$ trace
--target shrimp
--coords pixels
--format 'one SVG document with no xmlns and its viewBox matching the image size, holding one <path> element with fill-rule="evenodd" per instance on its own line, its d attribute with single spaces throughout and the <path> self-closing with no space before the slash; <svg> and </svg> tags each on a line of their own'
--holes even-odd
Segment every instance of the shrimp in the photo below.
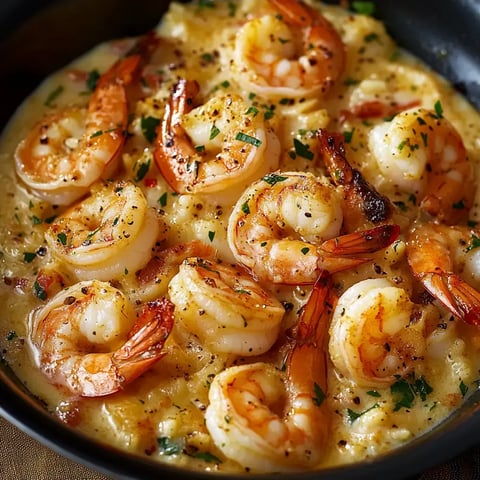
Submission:
<svg viewBox="0 0 480 480">
<path fill-rule="evenodd" d="M 41 370 L 53 384 L 65 387 L 73 394 L 86 397 L 94 397 L 108 395 L 119 391 L 145 372 L 164 355 L 162 348 L 173 327 L 173 305 L 165 298 L 145 304 L 135 320 L 135 313 L 132 306 L 121 292 L 104 282 L 93 280 L 78 283 L 61 291 L 44 306 L 33 311 L 28 319 L 29 327 L 29 340 L 35 359 Z"/>
<path fill-rule="evenodd" d="M 352 167 L 347 159 L 342 134 L 330 133 L 323 129 L 317 131 L 318 148 L 333 182 L 343 189 L 344 206 L 345 217 L 344 222 L 347 230 L 353 229 L 370 224 L 379 224 L 388 221 L 392 214 L 393 208 L 389 199 L 378 192 L 365 180 L 360 172 Z"/>
<path fill-rule="evenodd" d="M 180 80 L 175 86 L 166 107 L 162 124 L 156 142 L 154 156 L 157 166 L 170 187 L 177 193 L 213 193 L 239 186 L 243 188 L 256 178 L 278 167 L 280 144 L 275 134 L 266 125 L 262 116 L 248 113 L 249 106 L 240 96 L 227 94 L 215 96 L 199 107 L 193 108 L 195 98 L 199 91 L 199 86 L 195 81 Z"/>
<path fill-rule="evenodd" d="M 369 256 L 361 256 L 386 247 L 398 237 L 398 226 L 387 225 L 338 237 L 342 224 L 342 209 L 337 192 L 330 184 L 310 173 L 294 172 L 277 172 L 262 178 L 247 188 L 235 205 L 229 220 L 227 235 L 228 243 L 237 261 L 249 268 L 258 279 L 275 283 L 294 284 L 313 284 L 320 270 L 325 269 L 334 272 L 354 267 L 369 260 Z"/>
<path fill-rule="evenodd" d="M 239 31 L 236 37 L 234 58 L 239 71 L 240 79 L 244 81 L 248 90 L 264 96 L 299 98 L 314 96 L 328 91 L 343 73 L 346 55 L 345 47 L 339 34 L 327 19 L 316 9 L 300 1 L 294 0 L 269 0 L 276 13 L 249 20 Z"/>
<path fill-rule="evenodd" d="M 474 231 L 470 233 L 470 246 L 466 240 L 466 228 L 452 227 L 432 222 L 414 225 L 410 232 L 407 243 L 407 259 L 413 273 L 421 282 L 427 291 L 445 307 L 453 315 L 472 325 L 480 325 L 480 293 L 455 272 L 455 257 L 460 256 L 456 250 L 463 249 L 463 254 L 471 257 L 467 261 L 472 262 L 472 256 L 478 257 L 477 253 L 470 250 L 476 246 L 475 242 L 478 238 Z M 475 263 L 472 270 L 477 270 Z M 476 264 L 479 260 L 473 260 Z"/>
<path fill-rule="evenodd" d="M 152 255 L 152 249 L 158 237 L 160 229 L 158 219 L 154 209 L 148 207 L 146 199 L 141 189 L 133 183 L 124 180 L 103 185 L 91 195 L 56 218 L 45 233 L 45 238 L 53 256 L 59 261 L 80 280 L 92 279 L 109 280 L 121 278 L 127 272 L 139 269 L 146 265 Z"/>
<path fill-rule="evenodd" d="M 200 258 L 188 258 L 180 266 L 179 271 L 170 282 L 168 290 L 170 299 L 175 305 L 179 319 L 214 352 L 223 352 L 246 356 L 257 355 L 268 351 L 277 339 L 281 322 L 285 312 L 284 308 L 278 300 L 259 286 L 252 278 L 238 267 Z"/>
<path fill-rule="evenodd" d="M 325 336 L 331 312 L 336 300 L 332 293 L 329 274 L 324 271 L 320 276 L 302 313 L 297 330 L 296 339 L 288 354 L 285 374 L 271 364 L 259 362 L 227 368 L 213 379 L 209 392 L 210 402 L 205 415 L 207 427 L 216 445 L 227 457 L 235 460 L 248 471 L 259 472 L 290 472 L 314 467 L 320 462 L 329 432 L 329 418 L 325 400 L 327 389 L 326 353 L 324 347 Z"/>
<path fill-rule="evenodd" d="M 51 113 L 37 123 L 26 137 L 19 144 L 15 153 L 16 172 L 21 180 L 39 197 L 53 204 L 68 205 L 88 193 L 90 186 L 96 181 L 102 178 L 109 178 L 117 167 L 117 160 L 125 141 L 125 133 L 127 125 L 127 97 L 126 88 L 133 80 L 139 68 L 141 56 L 137 54 L 128 56 L 118 61 L 106 72 L 100 78 L 88 104 L 88 109 L 79 107 L 70 107 Z"/>
<path fill-rule="evenodd" d="M 447 224 L 456 224 L 465 219 L 472 204 L 475 190 L 475 180 L 472 166 L 468 159 L 466 149 L 460 135 L 450 122 L 440 113 L 423 108 L 407 110 L 395 116 L 393 120 L 376 126 L 371 131 L 369 137 L 369 147 L 382 174 L 396 185 L 400 190 L 416 196 L 421 210 Z"/>
<path fill-rule="evenodd" d="M 418 311 L 405 290 L 392 285 L 386 278 L 375 278 L 361 281 L 348 288 L 340 297 L 331 322 L 329 333 L 330 337 L 329 344 L 330 358 L 339 373 L 362 387 L 380 387 L 389 385 L 394 382 L 397 376 L 402 376 L 412 369 L 416 361 L 421 361 L 425 351 L 424 324 Z"/>
</svg>

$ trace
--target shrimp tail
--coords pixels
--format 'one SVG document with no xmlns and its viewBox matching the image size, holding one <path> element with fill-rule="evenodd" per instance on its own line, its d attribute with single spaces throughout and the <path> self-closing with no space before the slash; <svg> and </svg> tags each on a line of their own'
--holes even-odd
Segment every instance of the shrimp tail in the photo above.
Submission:
<svg viewBox="0 0 480 480">
<path fill-rule="evenodd" d="M 354 169 L 347 160 L 343 136 L 337 133 L 330 133 L 323 129 L 317 131 L 318 148 L 327 169 L 335 185 L 340 186 L 344 188 L 344 195 L 347 205 L 347 211 L 358 212 L 360 206 L 362 215 L 370 222 L 377 224 L 387 221 L 391 216 L 393 209 L 390 200 L 386 197 L 377 192 L 375 188 L 366 181 L 358 170 Z"/>
<path fill-rule="evenodd" d="M 398 238 L 400 231 L 400 226 L 393 224 L 388 224 L 361 231 L 348 234 L 328 240 L 322 243 L 318 249 L 318 260 L 317 265 L 319 269 L 325 269 L 331 272 L 336 272 L 355 267 L 370 260 L 370 257 L 366 257 L 361 255 L 371 254 L 388 247 Z"/>
<path fill-rule="evenodd" d="M 450 311 L 455 317 L 459 318 L 472 325 L 480 326 L 480 293 L 464 281 L 458 275 L 452 274 L 439 274 L 430 272 L 424 275 L 421 280 L 426 289 Z"/>
<path fill-rule="evenodd" d="M 133 380 L 143 373 L 157 361 L 166 354 L 162 351 L 164 344 L 168 337 L 173 327 L 173 322 L 174 304 L 165 298 L 146 303 L 130 333 L 128 341 L 118 350 L 113 354 L 112 361 L 116 365 L 119 376 L 125 379 L 129 382 Z"/>
<path fill-rule="evenodd" d="M 198 155 L 188 135 L 181 124 L 181 116 L 192 110 L 195 98 L 199 91 L 199 84 L 195 81 L 180 79 L 174 86 L 166 106 L 163 120 L 158 128 L 155 142 L 154 157 L 156 164 L 169 186 L 177 193 L 186 193 L 183 184 L 194 185 L 197 177 L 196 163 L 195 159 Z"/>
</svg>

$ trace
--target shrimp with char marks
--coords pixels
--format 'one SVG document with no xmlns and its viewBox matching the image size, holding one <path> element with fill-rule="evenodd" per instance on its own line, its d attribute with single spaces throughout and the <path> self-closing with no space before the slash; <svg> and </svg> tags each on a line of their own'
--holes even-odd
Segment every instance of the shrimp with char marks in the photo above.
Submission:
<svg viewBox="0 0 480 480">
<path fill-rule="evenodd" d="M 348 230 L 369 225 L 374 225 L 387 222 L 391 217 L 393 208 L 389 199 L 377 192 L 375 188 L 366 181 L 360 172 L 352 167 L 347 159 L 343 138 L 341 134 L 328 132 L 320 128 L 317 132 L 318 147 L 321 156 L 334 184 L 342 189 L 345 206 L 344 210 L 345 214 L 344 223 Z"/>
<path fill-rule="evenodd" d="M 45 238 L 55 259 L 59 261 L 80 280 L 92 279 L 109 280 L 121 278 L 128 271 L 134 271 L 145 266 L 152 256 L 152 249 L 159 236 L 160 226 L 155 210 L 149 207 L 141 188 L 129 181 L 118 181 L 101 186 L 88 197 L 56 218 L 45 233 Z"/>
<path fill-rule="evenodd" d="M 372 229 L 339 236 L 342 225 L 342 209 L 339 196 L 330 183 L 310 173 L 294 172 L 276 172 L 259 180 L 246 189 L 235 205 L 229 220 L 228 229 L 228 243 L 236 259 L 252 271 L 260 280 L 286 284 L 313 284 L 320 270 L 326 269 L 332 272 L 336 272 L 357 266 L 369 260 L 371 254 L 390 245 L 398 237 L 399 227 L 395 225 L 383 225 Z"/>
<path fill-rule="evenodd" d="M 379 387 L 391 385 L 398 376 L 403 376 L 422 360 L 425 351 L 424 324 L 421 318 L 421 312 L 413 303 L 404 289 L 394 286 L 386 278 L 365 279 L 350 287 L 339 297 L 337 306 L 333 314 L 329 332 L 329 347 L 330 357 L 337 370 L 343 377 L 352 381 L 362 387 Z"/>
<path fill-rule="evenodd" d="M 141 64 L 141 55 L 133 54 L 119 60 L 106 72 L 99 79 L 87 108 L 77 107 L 70 107 L 48 114 L 35 125 L 25 139 L 20 142 L 15 153 L 16 170 L 19 177 L 37 196 L 53 204 L 67 205 L 87 194 L 92 184 L 102 178 L 110 178 L 117 167 L 117 160 L 124 144 L 128 118 L 126 87 L 133 82 Z"/>
<path fill-rule="evenodd" d="M 336 301 L 328 272 L 323 271 L 316 282 L 299 320 L 296 337 L 286 357 L 286 372 L 282 372 L 272 364 L 259 362 L 230 367 L 215 376 L 208 392 L 210 402 L 205 415 L 207 427 L 216 445 L 224 454 L 252 472 L 292 472 L 314 467 L 321 461 L 329 432 L 329 415 L 325 399 L 327 392 L 327 370 L 325 340 L 331 313 Z"/>
<path fill-rule="evenodd" d="M 173 304 L 165 298 L 144 304 L 135 321 L 135 313 L 131 304 L 123 294 L 108 283 L 93 280 L 78 283 L 61 291 L 45 305 L 33 311 L 29 318 L 29 340 L 33 354 L 41 370 L 53 384 L 66 387 L 72 394 L 88 397 L 94 397 L 108 395 L 119 391 L 145 372 L 164 355 L 163 346 L 173 327 Z"/>
<path fill-rule="evenodd" d="M 415 196 L 421 210 L 445 223 L 453 225 L 465 220 L 472 205 L 475 191 L 475 179 L 472 165 L 468 158 L 462 138 L 456 129 L 441 113 L 423 108 L 413 108 L 398 114 L 389 122 L 385 122 L 373 128 L 369 136 L 369 147 L 382 174 L 402 191 Z"/>
<path fill-rule="evenodd" d="M 280 147 L 278 139 L 272 129 L 268 128 L 262 116 L 248 113 L 249 105 L 239 96 L 230 94 L 213 96 L 203 105 L 193 108 L 200 87 L 197 82 L 181 79 L 174 87 L 166 106 L 163 120 L 157 136 L 154 156 L 157 166 L 170 187 L 177 193 L 214 193 L 237 187 L 243 188 L 261 175 L 277 168 L 280 154 Z"/>
<path fill-rule="evenodd" d="M 333 26 L 319 11 L 300 1 L 294 0 L 269 0 L 274 13 L 249 20 L 237 33 L 235 45 L 235 60 L 240 76 L 249 90 L 266 97 L 285 97 L 294 98 L 314 96 L 329 90 L 343 73 L 345 61 L 345 47 L 339 34 Z"/>
<path fill-rule="evenodd" d="M 459 255 L 454 251 L 460 248 L 465 249 L 464 253 L 468 255 L 469 244 L 466 238 L 467 228 L 453 227 L 431 222 L 422 224 L 415 224 L 409 233 L 407 244 L 407 254 L 408 262 L 414 275 L 418 278 L 428 292 L 444 306 L 454 317 L 459 318 L 470 324 L 480 326 L 480 293 L 455 272 L 455 258 Z M 478 261 L 476 252 L 471 252 L 465 262 L 470 264 L 467 270 L 476 271 L 476 267 L 474 263 Z M 472 232 L 469 240 L 475 244 L 476 234 Z"/>
<path fill-rule="evenodd" d="M 197 335 L 202 343 L 206 344 L 212 351 L 236 354 L 246 356 L 258 355 L 269 350 L 277 339 L 285 311 L 282 305 L 277 299 L 262 288 L 245 272 L 237 266 L 223 264 L 219 262 L 200 258 L 189 258 L 180 265 L 179 271 L 170 282 L 168 291 L 171 301 L 176 305 L 177 315 L 190 331 Z"/>
</svg>

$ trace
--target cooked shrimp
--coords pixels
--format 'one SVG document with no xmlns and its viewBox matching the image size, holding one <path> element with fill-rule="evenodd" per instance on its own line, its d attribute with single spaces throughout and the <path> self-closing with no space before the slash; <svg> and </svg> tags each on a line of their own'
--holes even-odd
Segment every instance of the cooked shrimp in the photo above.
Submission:
<svg viewBox="0 0 480 480">
<path fill-rule="evenodd" d="M 456 250 L 465 249 L 465 253 L 470 257 L 468 261 L 472 262 L 474 254 L 477 259 L 479 253 L 471 251 L 468 255 L 469 245 L 466 240 L 466 230 L 434 223 L 417 224 L 411 231 L 407 243 L 407 258 L 413 274 L 420 280 L 427 291 L 450 311 L 452 315 L 474 325 L 480 325 L 480 293 L 457 274 L 455 272 L 455 257 L 459 257 Z M 469 237 L 475 246 L 475 238 L 479 239 L 473 231 Z"/>
<path fill-rule="evenodd" d="M 415 306 L 404 289 L 394 286 L 385 278 L 362 280 L 346 290 L 340 297 L 331 322 L 329 346 L 330 357 L 339 373 L 363 387 L 385 386 L 394 382 L 397 375 L 403 375 L 414 367 L 416 361 L 421 361 L 425 348 L 425 340 L 423 332 L 423 322 L 418 319 Z"/>
<path fill-rule="evenodd" d="M 240 78 L 244 80 L 249 90 L 265 96 L 275 96 L 296 98 L 316 95 L 326 91 L 336 82 L 343 72 L 345 61 L 345 48 L 340 36 L 328 20 L 316 9 L 300 1 L 294 0 L 269 0 L 276 13 L 249 20 L 238 32 L 235 45 L 235 60 L 239 70 Z"/>
<path fill-rule="evenodd" d="M 135 322 L 135 312 L 125 296 L 118 290 L 106 283 L 94 280 L 81 282 L 61 291 L 44 306 L 32 312 L 29 318 L 29 340 L 39 367 L 53 384 L 66 387 L 75 395 L 92 397 L 108 395 L 122 389 L 146 371 L 164 355 L 162 348 L 173 326 L 173 305 L 165 298 L 145 304 Z"/>
<path fill-rule="evenodd" d="M 156 213 L 153 209 L 148 207 L 146 199 L 141 189 L 133 183 L 120 181 L 105 185 L 55 219 L 44 235 L 53 255 L 57 259 L 80 280 L 90 279 L 109 280 L 122 277 L 126 271 L 134 271 L 145 266 L 152 256 L 152 249 L 158 238 L 160 229 Z"/>
<path fill-rule="evenodd" d="M 215 249 L 210 245 L 204 243 L 198 240 L 192 240 L 192 241 L 171 246 L 163 249 L 154 255 L 142 269 L 135 272 L 135 282 L 129 296 L 141 301 L 145 301 L 157 298 L 166 294 L 170 280 L 177 274 L 180 266 L 187 258 L 192 257 L 213 258 L 215 254 Z"/>
<path fill-rule="evenodd" d="M 377 192 L 374 187 L 365 180 L 360 172 L 352 167 L 347 159 L 342 135 L 328 132 L 320 128 L 317 133 L 318 147 L 324 162 L 333 182 L 338 186 L 342 188 L 345 205 L 344 210 L 345 216 L 344 223 L 348 231 L 362 227 L 363 229 L 367 225 L 385 223 L 392 215 L 392 206 L 389 199 Z"/>
<path fill-rule="evenodd" d="M 166 107 L 161 129 L 157 138 L 154 156 L 157 166 L 171 188 L 178 193 L 210 193 L 227 190 L 237 186 L 243 188 L 253 180 L 277 167 L 280 153 L 279 141 L 272 130 L 268 129 L 262 116 L 248 113 L 249 105 L 236 95 L 216 95 L 199 107 L 193 108 L 195 98 L 199 91 L 199 86 L 195 81 L 180 80 L 175 86 Z"/>
<path fill-rule="evenodd" d="M 257 355 L 268 351 L 277 338 L 285 310 L 278 300 L 259 286 L 252 278 L 238 267 L 200 258 L 189 258 L 180 266 L 179 271 L 170 282 L 168 291 L 171 301 L 175 304 L 178 317 L 187 327 L 192 332 L 213 351 L 248 356 Z"/>
<path fill-rule="evenodd" d="M 466 150 L 461 136 L 449 121 L 439 113 L 422 108 L 406 110 L 398 115 L 391 121 L 383 123 L 373 128 L 370 133 L 369 146 L 382 174 L 396 185 L 400 190 L 416 196 L 422 210 L 448 224 L 455 224 L 465 219 L 472 204 L 475 190 L 475 182 L 472 166 L 468 159 Z"/>
<path fill-rule="evenodd" d="M 368 256 L 362 256 L 388 246 L 398 236 L 398 227 L 391 225 L 338 237 L 342 224 L 342 206 L 336 190 L 327 182 L 310 173 L 292 172 L 279 172 L 267 176 L 259 180 L 246 189 L 235 205 L 229 220 L 228 229 L 228 243 L 236 259 L 252 271 L 259 279 L 276 283 L 295 284 L 313 284 L 321 269 L 326 269 L 332 272 L 354 267 L 368 260 Z"/>
<path fill-rule="evenodd" d="M 101 178 L 109 178 L 116 167 L 118 155 L 125 141 L 125 133 L 127 125 L 127 101 L 126 86 L 131 83 L 140 63 L 140 55 L 131 55 L 118 61 L 105 73 L 101 76 L 89 102 L 88 109 L 78 107 L 69 107 L 48 115 L 36 124 L 25 139 L 20 142 L 15 153 L 16 170 L 18 175 L 36 195 L 53 204 L 68 205 L 86 194 L 93 183 Z"/>
<path fill-rule="evenodd" d="M 331 293 L 329 275 L 324 271 L 315 286 L 300 319 L 295 342 L 287 357 L 285 374 L 271 364 L 260 362 L 227 368 L 213 379 L 209 392 L 210 403 L 205 414 L 207 427 L 216 445 L 224 454 L 252 472 L 293 471 L 315 467 L 321 460 L 329 430 L 329 418 L 324 400 L 327 392 L 326 363 L 324 340 L 335 299 Z"/>
</svg>

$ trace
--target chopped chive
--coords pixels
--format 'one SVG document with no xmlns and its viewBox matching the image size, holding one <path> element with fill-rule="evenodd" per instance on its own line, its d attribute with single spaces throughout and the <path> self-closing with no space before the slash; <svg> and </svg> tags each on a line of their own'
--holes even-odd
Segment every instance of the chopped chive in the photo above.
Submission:
<svg viewBox="0 0 480 480">
<path fill-rule="evenodd" d="M 443 118 L 443 108 L 441 103 L 440 100 L 437 100 L 434 105 L 434 107 L 436 114 L 438 118 Z"/>
<path fill-rule="evenodd" d="M 45 99 L 44 105 L 50 107 L 53 103 L 59 96 L 64 90 L 64 87 L 61 85 L 59 85 L 48 95 L 46 101 Z"/>
<path fill-rule="evenodd" d="M 252 136 L 245 134 L 242 132 L 238 132 L 235 138 L 236 140 L 244 142 L 256 147 L 259 147 L 262 143 L 262 141 Z"/>
</svg>

